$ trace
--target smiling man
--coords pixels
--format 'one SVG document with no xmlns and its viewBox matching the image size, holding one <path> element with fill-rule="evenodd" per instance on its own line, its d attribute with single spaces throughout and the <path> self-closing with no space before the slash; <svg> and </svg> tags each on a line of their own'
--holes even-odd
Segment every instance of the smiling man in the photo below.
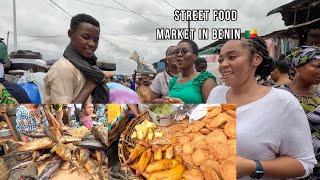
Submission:
<svg viewBox="0 0 320 180">
<path fill-rule="evenodd" d="M 70 43 L 66 48 L 61 59 L 54 64 L 48 72 L 45 78 L 46 92 L 48 96 L 47 103 L 82 103 L 86 102 L 88 103 L 92 102 L 97 103 L 108 103 L 108 90 L 104 83 L 105 75 L 96 65 L 97 58 L 94 54 L 98 46 L 100 31 L 100 26 L 98 21 L 94 18 L 85 14 L 78 14 L 71 19 L 70 28 L 68 32 L 68 35 L 70 39 Z"/>
</svg>

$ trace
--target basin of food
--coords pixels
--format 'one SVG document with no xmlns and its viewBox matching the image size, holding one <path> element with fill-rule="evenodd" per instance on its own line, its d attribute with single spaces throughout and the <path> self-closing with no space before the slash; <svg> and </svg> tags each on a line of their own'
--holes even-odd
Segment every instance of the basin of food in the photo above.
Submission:
<svg viewBox="0 0 320 180">
<path fill-rule="evenodd" d="M 167 126 L 171 125 L 174 121 L 174 106 L 170 104 L 155 104 L 150 106 L 148 110 L 150 116 L 152 120 L 156 125 L 163 126 Z"/>
</svg>

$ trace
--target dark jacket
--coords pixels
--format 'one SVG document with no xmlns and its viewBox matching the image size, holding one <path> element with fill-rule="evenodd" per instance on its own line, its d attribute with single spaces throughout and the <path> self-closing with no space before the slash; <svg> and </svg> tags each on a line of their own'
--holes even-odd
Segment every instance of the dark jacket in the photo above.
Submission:
<svg viewBox="0 0 320 180">
<path fill-rule="evenodd" d="M 30 104 L 31 102 L 27 94 L 24 89 L 17 84 L 12 82 L 10 82 L 4 79 L 5 78 L 0 78 L 0 82 L 8 91 L 20 104 Z"/>
</svg>

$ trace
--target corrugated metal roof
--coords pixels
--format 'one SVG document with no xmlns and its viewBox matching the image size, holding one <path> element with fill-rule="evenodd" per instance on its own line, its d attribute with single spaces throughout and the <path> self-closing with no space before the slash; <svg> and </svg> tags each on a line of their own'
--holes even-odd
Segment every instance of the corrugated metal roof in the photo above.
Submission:
<svg viewBox="0 0 320 180">
<path fill-rule="evenodd" d="M 320 0 L 295 0 L 291 2 L 283 5 L 272 10 L 268 12 L 267 16 L 280 12 L 283 12 L 281 11 L 297 8 L 306 6 L 304 5 L 307 4 L 312 4 L 316 5 L 318 2 L 319 4 Z M 317 3 L 315 4 L 313 3 Z"/>
</svg>

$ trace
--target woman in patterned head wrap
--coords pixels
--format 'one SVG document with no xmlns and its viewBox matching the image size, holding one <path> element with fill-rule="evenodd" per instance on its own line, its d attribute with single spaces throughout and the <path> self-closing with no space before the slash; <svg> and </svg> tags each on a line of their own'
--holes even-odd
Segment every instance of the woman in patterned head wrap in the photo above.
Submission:
<svg viewBox="0 0 320 180">
<path fill-rule="evenodd" d="M 296 96 L 299 100 L 303 108 L 308 116 L 308 119 L 312 122 L 320 123 L 320 115 L 317 114 L 316 109 L 320 104 L 320 92 L 319 88 L 320 78 L 320 47 L 304 46 L 294 52 L 285 58 L 290 68 L 290 76 L 293 80 L 293 82 L 283 87 L 285 89 L 289 91 Z M 318 108 L 320 113 L 320 106 L 319 108 Z"/>
<path fill-rule="evenodd" d="M 320 48 L 313 46 L 303 46 L 285 58 L 290 68 L 290 78 L 293 79 L 292 83 L 283 86 L 282 88 L 287 90 L 297 97 L 306 114 L 311 128 L 312 136 L 312 140 L 316 157 L 318 163 L 313 170 L 313 174 L 308 178 L 311 179 L 316 178 L 316 179 L 320 177 L 320 171 L 319 166 L 320 158 L 318 153 L 320 149 L 320 136 L 319 132 L 320 128 L 320 92 L 319 88 L 320 78 Z"/>
</svg>

